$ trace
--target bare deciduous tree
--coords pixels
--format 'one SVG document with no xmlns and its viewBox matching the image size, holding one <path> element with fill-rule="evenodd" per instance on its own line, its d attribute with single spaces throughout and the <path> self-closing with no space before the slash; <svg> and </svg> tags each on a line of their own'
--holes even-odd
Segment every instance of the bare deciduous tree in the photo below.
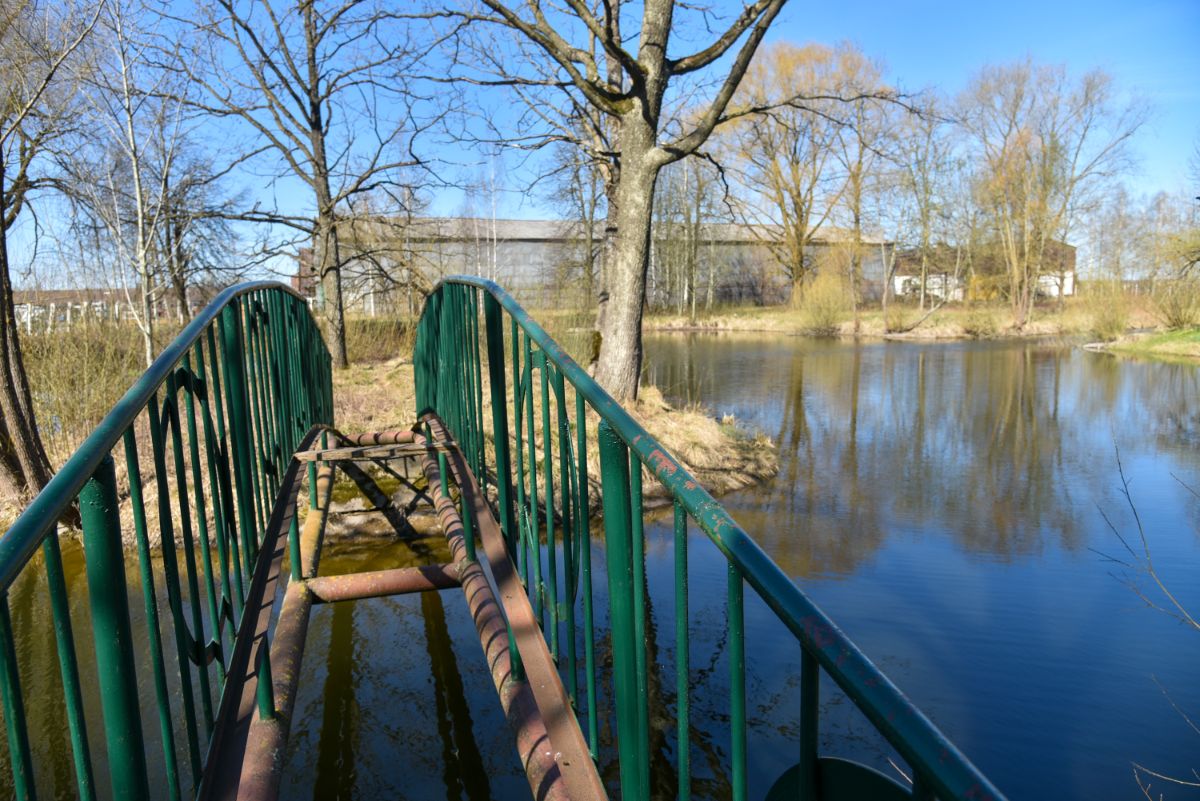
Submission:
<svg viewBox="0 0 1200 801">
<path fill-rule="evenodd" d="M 272 155 L 275 161 L 266 167 L 271 183 L 301 182 L 310 200 L 287 208 L 257 206 L 239 218 L 289 229 L 312 242 L 315 266 L 323 293 L 318 297 L 328 323 L 329 343 L 336 367 L 347 365 L 341 271 L 346 258 L 339 244 L 339 217 L 351 212 L 353 199 L 363 194 L 389 195 L 398 207 L 410 194 L 406 172 L 421 162 L 413 153 L 413 139 L 431 120 L 418 120 L 409 79 L 414 65 L 436 42 L 414 43 L 400 16 L 381 0 L 218 0 L 196 6 L 196 26 L 203 36 L 193 59 L 189 76 L 208 96 L 197 104 L 217 120 L 241 120 L 257 141 L 247 155 Z"/>
<path fill-rule="evenodd" d="M 43 159 L 68 130 L 74 106 L 64 85 L 74 81 L 64 67 L 95 26 L 102 5 L 85 14 L 83 9 L 70 4 L 20 0 L 0 7 L 0 142 L 0 490 L 13 494 L 34 494 L 46 485 L 52 472 L 37 427 L 17 329 L 10 267 L 9 234 L 35 192 L 51 183 L 40 171 Z"/>
<path fill-rule="evenodd" d="M 1051 241 L 1064 239 L 1079 219 L 1081 211 L 1094 204 L 1115 176 L 1129 167 L 1129 141 L 1147 118 L 1145 109 L 1135 101 L 1120 102 L 1110 76 L 1095 70 L 1073 81 L 1063 67 L 1037 66 L 1028 60 L 1009 66 L 985 68 L 976 76 L 960 100 L 960 113 L 983 172 L 983 188 L 1007 267 L 1008 293 L 1016 328 L 1021 329 L 1029 319 Z"/>
<path fill-rule="evenodd" d="M 111 267 L 115 284 L 124 290 L 134 319 L 142 334 L 144 362 L 149 367 L 155 356 L 154 331 L 158 300 L 169 278 L 160 242 L 169 236 L 169 197 L 178 154 L 187 132 L 180 72 L 162 64 L 178 54 L 157 47 L 156 32 L 143 27 L 149 16 L 134 0 L 109 0 L 102 11 L 84 82 L 90 132 L 83 144 L 61 158 L 69 181 L 67 190 L 75 202 L 76 211 L 88 219 L 84 224 L 104 231 L 113 257 Z M 128 285 L 131 270 L 135 285 Z"/>
<path fill-rule="evenodd" d="M 792 286 L 791 303 L 800 304 L 813 264 L 812 246 L 818 231 L 830 218 L 846 185 L 844 173 L 836 168 L 834 154 L 841 123 L 830 100 L 810 100 L 802 105 L 785 104 L 766 114 L 745 117 L 721 129 L 722 150 L 743 190 L 739 205 L 744 218 L 755 226 L 752 230 L 778 232 L 765 240 Z M 764 51 L 749 70 L 735 102 L 767 108 L 793 96 L 833 95 L 839 55 L 827 46 L 778 44 Z"/>
<path fill-rule="evenodd" d="M 615 175 L 609 183 L 605 267 L 608 301 L 601 316 L 601 342 L 596 378 L 617 399 L 636 399 L 642 363 L 641 324 L 645 300 L 654 189 L 661 168 L 696 152 L 728 114 L 728 106 L 759 45 L 786 0 L 758 0 L 745 6 L 729 26 L 704 46 L 684 56 L 672 55 L 672 36 L 677 28 L 675 0 L 645 0 L 641 5 L 640 30 L 628 39 L 622 30 L 632 15 L 624 12 L 622 2 L 608 2 L 598 9 L 576 0 L 552 8 L 534 0 L 523 7 L 500 0 L 481 0 L 479 6 L 432 12 L 434 16 L 512 31 L 530 57 L 516 61 L 495 60 L 492 77 L 475 82 L 525 87 L 547 87 L 570 92 L 576 106 L 608 118 L 608 143 Z M 712 68 L 728 56 L 713 92 L 705 101 L 688 103 L 695 114 L 677 136 L 665 136 L 671 116 L 669 90 L 674 83 Z M 547 60 L 554 66 L 549 78 L 542 67 Z"/>
<path fill-rule="evenodd" d="M 895 159 L 899 167 L 900 186 L 906 195 L 912 211 L 910 217 L 920 264 L 919 309 L 926 309 L 929 264 L 939 220 L 946 209 L 945 185 L 949 178 L 953 147 L 949 132 L 949 124 L 941 112 L 937 98 L 932 95 L 926 99 L 922 114 L 906 115 L 900 122 L 895 138 Z"/>
</svg>

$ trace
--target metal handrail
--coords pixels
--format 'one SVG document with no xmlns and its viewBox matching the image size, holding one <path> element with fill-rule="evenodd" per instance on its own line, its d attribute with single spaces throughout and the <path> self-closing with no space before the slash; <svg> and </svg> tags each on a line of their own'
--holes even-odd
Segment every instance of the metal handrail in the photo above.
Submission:
<svg viewBox="0 0 1200 801">
<path fill-rule="evenodd" d="M 573 528 L 568 520 L 587 516 L 584 402 L 598 414 L 606 537 L 609 542 L 610 594 L 632 592 L 633 600 L 609 597 L 615 614 L 626 615 L 631 643 L 622 644 L 614 621 L 615 678 L 623 798 L 647 798 L 649 791 L 645 755 L 637 754 L 637 737 L 645 737 L 644 648 L 638 649 L 641 579 L 641 470 L 630 470 L 625 448 L 666 488 L 676 505 L 676 548 L 686 548 L 686 518 L 693 518 L 725 557 L 730 567 L 730 607 L 737 612 L 737 643 L 741 643 L 741 581 L 748 582 L 802 645 L 802 697 L 807 708 L 801 730 L 816 738 L 816 664 L 830 676 L 914 770 L 913 797 L 1000 799 L 1004 796 L 858 648 L 729 515 L 727 511 L 506 292 L 494 282 L 474 276 L 450 276 L 437 284 L 423 306 L 414 360 L 419 410 L 437 410 L 471 455 L 477 475 L 496 474 L 501 520 L 514 561 L 529 567 L 524 573 L 537 607 L 543 593 L 551 594 L 552 650 L 558 636 L 557 581 L 536 575 L 543 561 L 556 570 L 554 519 L 561 519 L 565 567 L 573 546 L 587 559 L 587 526 Z M 529 444 L 528 466 L 524 464 L 522 430 L 525 421 L 534 437 L 534 371 L 542 375 L 544 478 L 554 479 L 548 384 L 553 384 L 558 416 L 561 504 L 546 498 L 547 554 L 543 553 L 538 519 L 537 448 Z M 745 797 L 745 723 L 744 688 L 733 675 L 734 695 L 742 694 L 740 711 L 735 705 L 733 743 L 734 798 Z M 509 314 L 517 472 L 512 471 L 506 405 L 503 309 Z M 490 382 L 495 465 L 484 459 L 482 377 Z M 801 786 L 816 792 L 818 767 L 815 741 L 799 766 Z M 575 390 L 577 446 L 571 449 L 571 428 L 562 379 Z M 587 695 L 587 715 L 593 752 L 597 747 L 593 688 Z M 676 587 L 686 612 L 686 550 L 681 579 L 677 560 Z M 488 355 L 486 370 L 480 355 L 479 307 L 482 302 L 486 325 L 482 337 Z M 570 634 L 569 683 L 575 686 L 574 637 Z M 640 704 L 642 709 L 622 708 L 622 683 L 634 682 L 624 705 Z M 590 577 L 584 602 L 587 629 L 591 627 Z M 627 568 L 632 561 L 632 582 L 611 575 Z M 632 651 L 632 661 L 623 667 L 621 650 Z M 575 624 L 573 607 L 565 623 L 571 633 Z M 681 787 L 688 766 L 681 765 Z M 582 536 L 582 546 L 567 540 Z"/>
<path fill-rule="evenodd" d="M 145 408 L 151 397 L 162 385 L 175 366 L 231 301 L 248 293 L 264 289 L 281 290 L 303 300 L 302 296 L 290 287 L 274 281 L 243 282 L 223 290 L 183 330 L 162 352 L 90 434 L 0 539 L 0 593 L 6 592 L 45 536 L 65 513 L 106 456 L 115 448 L 125 431 Z"/>
<path fill-rule="evenodd" d="M 332 421 L 331 361 L 305 299 L 284 284 L 257 280 L 223 290 L 168 345 L 0 539 L 0 693 L 15 797 L 36 798 L 35 754 L 63 748 L 53 735 L 31 740 L 22 695 L 22 673 L 10 607 L 10 591 L 41 546 L 77 792 L 83 800 L 98 796 L 96 769 L 104 768 L 112 797 L 137 800 L 163 794 L 174 801 L 196 795 L 213 735 L 214 715 L 225 695 L 230 645 L 240 630 L 268 519 L 266 515 L 281 487 L 283 468 L 306 433 Z M 95 663 L 83 663 L 74 632 L 57 526 L 75 502 L 79 504 Z M 142 726 L 137 673 L 151 674 L 161 753 L 150 754 Z M 82 695 L 86 675 L 98 686 L 104 736 L 89 739 Z M 126 575 L 136 558 L 143 611 L 135 627 Z M 121 505 L 131 510 L 136 557 L 124 551 Z M 147 515 L 146 485 L 153 476 L 157 521 Z M 89 741 L 102 744 L 108 759 L 93 761 Z M 125 470 L 119 479 L 112 453 L 123 447 Z M 156 554 L 150 549 L 154 532 L 162 546 Z M 138 437 L 148 431 L 150 448 Z M 20 631 L 27 644 L 33 633 Z"/>
</svg>

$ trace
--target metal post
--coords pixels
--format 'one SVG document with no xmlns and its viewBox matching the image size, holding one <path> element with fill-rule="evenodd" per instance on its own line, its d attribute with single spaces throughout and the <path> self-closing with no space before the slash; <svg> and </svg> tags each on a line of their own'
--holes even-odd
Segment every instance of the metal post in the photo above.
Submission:
<svg viewBox="0 0 1200 801">
<path fill-rule="evenodd" d="M 264 641 L 259 648 L 259 656 L 257 670 L 256 701 L 260 719 L 265 720 L 273 720 L 276 714 L 276 709 L 269 655 L 270 647 L 269 642 Z"/>
<path fill-rule="evenodd" d="M 489 294 L 484 297 L 489 372 L 496 461 L 496 472 L 501 513 L 501 527 L 511 554 L 516 554 L 514 513 L 511 496 L 511 474 L 507 414 L 507 403 L 505 381 L 503 331 L 500 304 L 494 297 Z"/>
<path fill-rule="evenodd" d="M 747 732 L 745 678 L 744 597 L 742 573 L 731 562 L 727 566 L 730 682 L 731 769 L 732 795 L 733 801 L 746 801 L 747 793 Z"/>
<path fill-rule="evenodd" d="M 517 556 L 516 533 L 511 487 L 511 465 L 510 461 L 504 365 L 504 350 L 501 308 L 497 300 L 489 294 L 484 299 L 490 391 L 491 395 L 496 471 L 496 479 L 501 516 L 499 520 L 507 549 L 511 557 Z M 508 625 L 509 649 L 514 679 L 524 681 L 524 669 L 511 627 Z"/>
<path fill-rule="evenodd" d="M 230 303 L 221 313 L 222 360 L 225 379 L 224 387 L 229 414 L 229 433 L 233 459 L 238 513 L 241 530 L 241 537 L 247 572 L 252 574 L 257 552 L 257 525 L 254 504 L 252 453 L 253 448 L 247 413 L 248 400 L 244 358 L 243 335 L 238 305 L 240 301 Z"/>
<path fill-rule="evenodd" d="M 806 801 L 816 801 L 819 797 L 818 793 L 817 774 L 819 723 L 819 664 L 816 656 L 802 646 L 801 651 L 801 713 L 800 736 L 800 798 Z"/>
<path fill-rule="evenodd" d="M 88 585 L 99 681 L 113 796 L 124 799 L 148 799 L 149 795 L 130 622 L 114 464 L 112 456 L 106 456 L 79 495 Z"/>
<path fill-rule="evenodd" d="M 635 648 L 639 647 L 634 635 L 633 566 L 628 449 L 606 420 L 602 419 L 597 430 L 600 456 L 613 659 L 613 680 L 617 711 L 617 739 L 622 797 L 631 801 L 649 801 L 643 793 L 641 762 L 649 756 L 639 749 L 639 702 L 637 685 Z"/>
<path fill-rule="evenodd" d="M 33 768 L 18 669 L 16 652 L 9 609 L 7 593 L 0 593 L 0 700 L 2 700 L 15 798 L 31 800 L 36 798 Z"/>
</svg>

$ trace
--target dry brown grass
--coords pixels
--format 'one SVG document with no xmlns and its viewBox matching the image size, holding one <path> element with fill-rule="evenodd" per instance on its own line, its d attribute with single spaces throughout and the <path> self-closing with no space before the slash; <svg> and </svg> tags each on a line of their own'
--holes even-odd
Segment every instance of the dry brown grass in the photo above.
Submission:
<svg viewBox="0 0 1200 801">
<path fill-rule="evenodd" d="M 859 336 L 925 340 L 977 338 L 981 315 L 989 316 L 988 337 L 1081 336 L 1089 334 L 1093 327 L 1094 300 L 1084 297 L 1071 297 L 1062 304 L 1047 302 L 1036 307 L 1031 318 L 1021 330 L 1015 328 L 1010 307 L 1004 303 L 947 304 L 935 312 L 916 328 L 901 334 L 889 334 L 880 307 L 865 308 L 860 311 Z M 802 312 L 783 306 L 762 307 L 742 306 L 722 308 L 701 316 L 693 325 L 684 317 L 667 314 L 651 314 L 646 317 L 647 330 L 691 330 L 772 332 L 787 335 L 806 335 L 809 327 Z M 1129 325 L 1136 328 L 1155 325 L 1154 315 L 1145 298 L 1130 298 L 1128 303 Z M 913 306 L 889 303 L 889 316 L 894 318 L 917 314 Z M 848 314 L 837 326 L 840 336 L 854 336 L 854 325 Z"/>
<path fill-rule="evenodd" d="M 760 433 L 747 431 L 732 415 L 719 421 L 702 406 L 696 405 L 680 408 L 670 406 L 656 387 L 642 387 L 638 401 L 630 410 L 635 419 L 653 436 L 712 494 L 718 495 L 755 484 L 774 476 L 778 470 L 778 449 L 770 438 Z M 647 499 L 661 501 L 667 498 L 666 490 L 655 481 L 645 487 Z"/>
<path fill-rule="evenodd" d="M 771 439 L 745 431 L 735 419 L 718 420 L 699 405 L 678 409 L 666 403 L 655 387 L 643 387 L 638 401 L 628 407 L 632 415 L 709 491 L 718 494 L 744 487 L 773 476 L 777 470 L 777 451 Z M 348 433 L 377 431 L 410 426 L 416 421 L 415 397 L 411 361 L 398 359 L 387 363 L 356 365 L 334 374 L 335 417 L 338 428 Z M 590 498 L 593 509 L 599 508 L 597 417 L 588 414 L 589 463 L 591 467 Z M 540 434 L 541 406 L 539 395 L 535 392 L 535 441 L 539 462 L 544 458 L 544 441 Z M 646 473 L 645 495 L 649 504 L 665 499 L 665 490 Z M 484 418 L 490 420 L 490 396 L 484 387 Z M 551 423 L 551 442 L 557 454 L 557 427 Z M 515 424 L 510 417 L 510 441 L 515 446 Z M 489 452 L 492 448 L 490 426 L 485 429 Z M 574 417 L 574 402 L 569 400 L 572 422 Z M 512 387 L 507 387 L 511 406 Z"/>
<path fill-rule="evenodd" d="M 345 370 L 335 370 L 333 376 L 335 424 L 340 430 L 349 433 L 381 431 L 410 426 L 415 420 L 415 392 L 411 359 L 408 355 L 387 361 L 353 364 Z"/>
</svg>

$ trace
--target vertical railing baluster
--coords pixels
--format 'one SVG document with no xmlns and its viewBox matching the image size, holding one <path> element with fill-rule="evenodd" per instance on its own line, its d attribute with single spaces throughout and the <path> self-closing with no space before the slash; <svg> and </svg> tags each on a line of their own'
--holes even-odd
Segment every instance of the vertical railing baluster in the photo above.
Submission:
<svg viewBox="0 0 1200 801">
<path fill-rule="evenodd" d="M 677 707 L 678 801 L 690 801 L 690 704 L 689 693 L 690 649 L 688 603 L 688 559 L 687 555 L 688 537 L 687 512 L 677 498 L 674 503 L 674 534 L 676 691 Z"/>
<path fill-rule="evenodd" d="M 818 756 L 819 718 L 819 688 L 820 670 L 819 663 L 815 655 L 802 645 L 801 649 L 800 748 L 800 799 L 815 801 L 818 797 L 817 760 Z"/>
<path fill-rule="evenodd" d="M 197 376 L 203 391 L 200 395 L 200 406 L 205 446 L 205 454 L 215 530 L 214 534 L 221 574 L 222 600 L 219 612 L 224 613 L 226 602 L 230 605 L 234 621 L 240 620 L 241 600 L 234 595 L 231 562 L 227 538 L 230 526 L 226 515 L 232 515 L 232 510 L 226 508 L 226 502 L 222 495 L 218 465 L 221 443 L 216 437 L 212 421 L 210 395 L 217 404 L 221 401 L 212 394 L 213 385 L 208 382 L 203 348 L 198 341 L 195 348 Z"/>
<path fill-rule="evenodd" d="M 138 800 L 150 798 L 139 707 L 122 545 L 119 505 L 114 464 L 111 455 L 106 455 L 92 478 L 88 480 L 79 496 L 87 579 L 111 783 L 113 798 Z"/>
<path fill-rule="evenodd" d="M 267 516 L 268 495 L 269 491 L 265 483 L 266 474 L 259 391 L 258 371 L 254 356 L 255 344 L 258 335 L 257 324 L 254 317 L 252 300 L 247 296 L 247 302 L 243 304 L 245 332 L 241 357 L 244 368 L 248 390 L 250 444 L 253 454 L 251 462 L 251 478 L 255 502 L 256 520 L 254 547 L 257 555 L 259 545 L 258 536 L 264 535 Z"/>
<path fill-rule="evenodd" d="M 192 535 L 186 471 L 182 441 L 181 424 L 177 400 L 177 389 L 175 373 L 168 375 L 163 411 L 169 412 L 169 422 L 171 429 L 171 445 L 174 461 L 184 562 L 192 620 L 193 646 L 199 649 L 201 657 L 198 661 L 197 669 L 206 733 L 211 737 L 214 721 L 212 695 L 207 664 L 203 658 L 205 634 L 201 609 L 200 592 L 195 563 L 194 542 Z"/>
<path fill-rule="evenodd" d="M 640 724 L 640 706 L 644 697 L 639 696 L 636 665 L 636 652 L 639 646 L 635 633 L 633 554 L 631 522 L 629 450 L 606 420 L 601 419 L 598 432 L 601 467 L 612 653 L 613 657 L 613 682 L 617 720 L 617 745 L 622 798 L 632 801 L 649 801 L 642 781 L 643 765 L 650 755 L 641 747 Z"/>
<path fill-rule="evenodd" d="M 187 417 L 187 430 L 197 522 L 197 528 L 201 552 L 201 566 L 213 640 L 222 648 L 220 608 L 215 586 L 211 544 L 209 534 L 199 443 L 195 415 L 195 396 L 201 389 L 197 376 L 192 372 L 190 355 L 185 355 L 182 364 L 191 386 L 186 388 L 185 405 Z M 217 660 L 218 686 L 222 686 L 225 679 L 224 660 Z"/>
<path fill-rule="evenodd" d="M 237 493 L 237 505 L 245 572 L 248 577 L 253 571 L 257 545 L 257 521 L 254 509 L 254 493 L 252 483 L 252 444 L 246 412 L 248 401 L 244 366 L 241 321 L 236 301 L 232 301 L 223 311 L 220 319 L 222 344 L 222 368 L 225 378 L 226 405 L 229 411 L 229 441 L 232 452 L 231 466 Z"/>
<path fill-rule="evenodd" d="M 269 655 L 270 651 L 269 643 L 265 638 L 259 648 L 256 669 L 257 676 L 256 685 L 256 706 L 261 720 L 273 720 L 277 714 Z"/>
<path fill-rule="evenodd" d="M 154 582 L 153 565 L 149 544 L 142 482 L 135 434 L 132 425 L 123 435 L 128 480 L 146 621 L 161 736 L 163 741 L 163 761 L 170 797 L 175 801 L 180 798 L 178 767 L 165 663 L 161 639 L 161 628 Z"/>
<path fill-rule="evenodd" d="M 75 644 L 70 614 L 70 607 L 57 530 L 55 525 L 47 535 L 42 545 L 56 639 L 56 644 L 75 769 L 77 787 L 81 801 L 92 801 L 95 797 L 94 783 Z"/>
<path fill-rule="evenodd" d="M 289 563 L 291 581 L 298 582 L 302 580 L 301 562 L 302 558 L 299 538 L 298 515 L 294 504 L 288 535 Z"/>
<path fill-rule="evenodd" d="M 538 508 L 537 458 L 536 451 L 536 430 L 534 421 L 533 358 L 530 339 L 527 333 L 523 337 L 524 366 L 525 408 L 526 424 L 528 432 L 529 496 L 528 524 L 530 547 L 530 566 L 532 570 L 532 598 L 534 612 L 540 626 L 545 629 L 541 564 L 541 539 Z"/>
<path fill-rule="evenodd" d="M 496 461 L 496 477 L 502 530 L 510 554 L 516 553 L 516 531 L 511 493 L 511 469 L 506 406 L 505 375 L 502 310 L 497 300 L 489 294 L 485 296 L 485 317 L 494 442 Z M 524 670 L 510 624 L 508 628 L 510 658 L 514 679 L 523 680 Z"/>
<path fill-rule="evenodd" d="M 746 725 L 744 614 L 744 591 L 742 575 L 735 565 L 727 563 L 728 587 L 728 629 L 729 635 L 732 790 L 733 801 L 745 801 L 747 789 L 746 762 L 746 746 L 747 736 Z"/>
<path fill-rule="evenodd" d="M 284 362 L 286 356 L 285 343 L 288 322 L 282 307 L 279 293 L 268 291 L 265 297 L 270 333 L 269 346 L 267 351 L 274 405 L 274 426 L 279 465 L 277 469 L 281 483 L 286 458 L 291 455 L 288 415 L 288 406 L 290 395 L 288 389 L 287 373 Z"/>
<path fill-rule="evenodd" d="M 577 450 L 580 501 L 578 515 L 581 540 L 581 577 L 583 585 L 584 642 L 585 660 L 585 679 L 587 691 L 587 707 L 589 751 L 594 759 L 598 753 L 598 725 L 596 705 L 595 643 L 593 612 L 591 554 L 589 483 L 587 461 L 587 423 L 585 399 L 581 393 L 576 392 Z"/>
<path fill-rule="evenodd" d="M 630 451 L 629 491 L 631 504 L 631 544 L 632 552 L 635 656 L 638 696 L 641 701 L 638 712 L 638 725 L 639 747 L 643 753 L 649 753 L 649 711 L 646 622 L 645 545 L 642 488 L 642 465 L 636 454 Z M 648 758 L 640 763 L 643 793 L 648 797 L 650 783 Z"/>
<path fill-rule="evenodd" d="M 13 786 L 16 798 L 32 800 L 37 798 L 27 726 L 27 721 L 21 689 L 18 664 L 10 614 L 8 594 L 0 592 L 0 700 L 2 700 Z"/>
<path fill-rule="evenodd" d="M 212 402 L 215 410 L 217 427 L 218 477 L 220 482 L 221 502 L 226 521 L 221 536 L 226 540 L 230 555 L 236 601 L 234 605 L 235 613 L 235 624 L 240 623 L 242 608 L 244 604 L 244 576 L 238 536 L 239 529 L 233 487 L 234 458 L 231 453 L 226 433 L 224 408 L 229 399 L 222 389 L 220 374 L 225 371 L 224 362 L 224 351 L 218 351 L 216 334 L 220 330 L 222 347 L 224 347 L 224 313 L 209 326 L 207 334 L 208 347 L 212 365 Z"/>
<path fill-rule="evenodd" d="M 161 556 L 174 637 L 184 711 L 185 729 L 188 740 L 192 782 L 198 784 L 201 767 L 201 760 L 192 684 L 187 630 L 180 598 L 179 576 L 175 550 L 174 528 L 171 511 L 171 502 L 166 462 L 166 448 L 156 393 L 153 393 L 148 405 L 152 450 L 154 460 L 158 506 Z"/>
<path fill-rule="evenodd" d="M 540 389 L 542 425 L 543 477 L 545 501 L 547 573 L 546 587 L 549 612 L 549 653 L 557 663 L 558 657 L 558 637 L 559 621 L 555 527 L 553 461 L 553 439 L 550 427 L 549 373 L 552 369 L 543 350 L 539 350 L 536 356 L 540 375 Z"/>
<path fill-rule="evenodd" d="M 480 422 L 480 434 L 477 446 L 477 468 L 476 473 L 481 483 L 481 489 L 486 497 L 487 491 L 487 476 L 484 440 L 482 427 L 483 415 L 482 366 L 479 351 L 480 335 L 478 308 L 477 304 L 471 317 L 472 331 L 472 338 L 476 357 L 474 366 L 475 376 L 474 382 L 477 416 Z M 484 302 L 486 315 L 486 308 L 490 295 L 485 295 Z M 511 347 L 516 348 L 518 343 L 513 342 Z"/>
<path fill-rule="evenodd" d="M 516 477 L 518 544 L 516 558 L 518 574 L 528 593 L 529 554 L 528 513 L 527 505 L 524 447 L 524 394 L 527 390 L 523 378 L 521 359 L 520 334 L 516 319 L 510 317 L 510 340 L 513 344 L 512 351 L 512 374 L 514 421 L 514 448 L 516 464 Z"/>
<path fill-rule="evenodd" d="M 486 479 L 485 460 L 485 441 L 483 427 L 482 388 L 482 363 L 480 349 L 479 311 L 481 302 L 479 290 L 472 288 L 471 312 L 468 321 L 470 328 L 469 338 L 471 343 L 472 363 L 473 414 L 475 419 L 476 436 L 473 455 L 476 475 L 480 477 L 481 481 Z M 519 351 L 517 343 L 514 339 L 512 346 L 515 354 Z"/>
<path fill-rule="evenodd" d="M 571 431 L 568 419 L 564 378 L 562 372 L 556 369 L 554 373 L 554 389 L 558 428 L 559 446 L 560 507 L 563 550 L 564 583 L 563 596 L 566 607 L 562 614 L 566 624 L 568 681 L 567 688 L 572 703 L 578 698 L 576 667 L 577 657 L 574 606 L 574 566 L 572 550 L 575 539 L 572 535 L 570 464 Z"/>
</svg>

